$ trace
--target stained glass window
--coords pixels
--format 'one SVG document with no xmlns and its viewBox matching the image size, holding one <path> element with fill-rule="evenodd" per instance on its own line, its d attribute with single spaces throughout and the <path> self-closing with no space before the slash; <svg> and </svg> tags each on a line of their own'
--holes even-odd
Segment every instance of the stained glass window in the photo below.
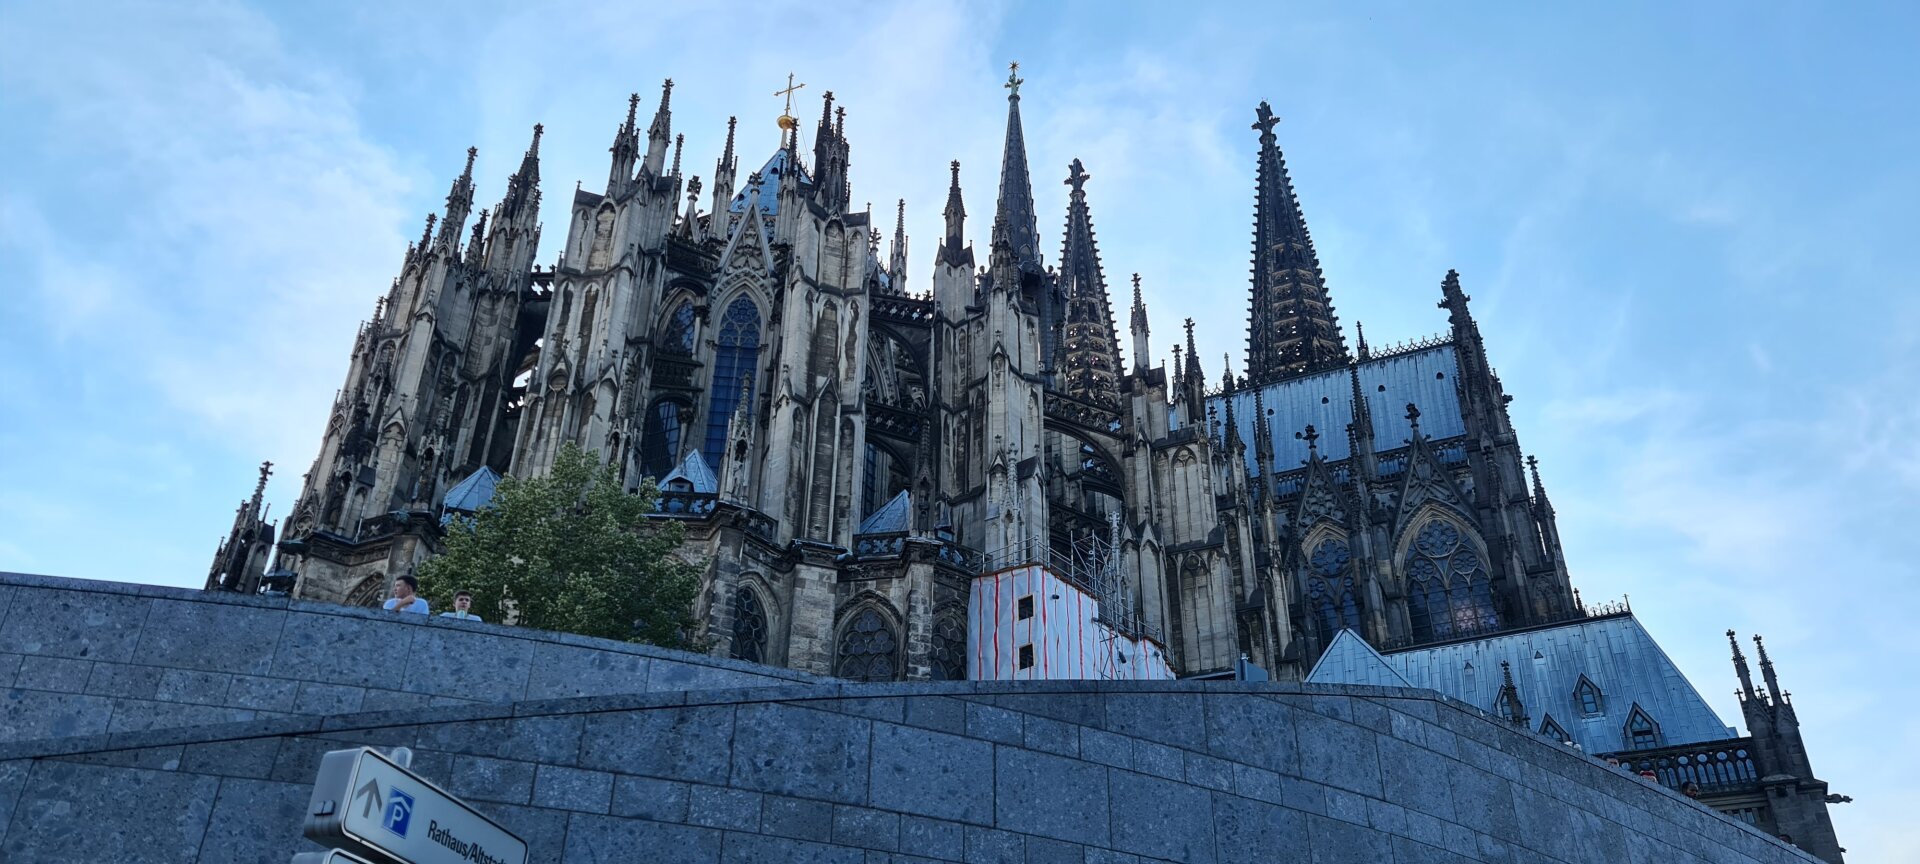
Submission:
<svg viewBox="0 0 1920 864">
<path fill-rule="evenodd" d="M 952 616 L 945 616 L 937 620 L 933 632 L 931 666 L 931 679 L 936 680 L 963 680 L 967 679 L 966 656 L 966 636 L 960 619 Z"/>
<path fill-rule="evenodd" d="M 671 472 L 674 467 L 682 445 L 683 428 L 682 413 L 686 408 L 685 404 L 669 399 L 663 399 L 656 402 L 648 414 L 641 444 L 642 471 L 657 479 Z"/>
<path fill-rule="evenodd" d="M 661 345 L 662 350 L 678 354 L 687 355 L 692 354 L 695 347 L 695 313 L 691 301 L 682 301 L 667 318 L 665 331 Z"/>
<path fill-rule="evenodd" d="M 1415 642 L 1433 641 L 1498 629 L 1499 622 L 1487 570 L 1478 553 L 1455 526 L 1436 518 L 1427 522 L 1417 533 L 1406 564 L 1409 623 Z"/>
<path fill-rule="evenodd" d="M 743 295 L 734 300 L 723 316 L 716 339 L 716 347 L 703 454 L 710 466 L 719 466 L 733 413 L 742 395 L 742 378 L 747 379 L 747 396 L 751 399 L 751 380 L 760 339 L 760 314 L 752 301 Z"/>
<path fill-rule="evenodd" d="M 1360 608 L 1354 583 L 1349 573 L 1351 554 L 1348 545 L 1342 540 L 1329 538 L 1319 543 L 1309 557 L 1308 601 L 1309 609 L 1320 630 L 1323 640 L 1329 642 L 1342 629 L 1360 630 Z"/>
<path fill-rule="evenodd" d="M 763 662 L 767 637 L 766 616 L 757 595 L 749 588 L 743 586 L 736 591 L 733 601 L 733 635 L 731 651 L 731 658 L 758 663 Z"/>
<path fill-rule="evenodd" d="M 840 638 L 835 675 L 841 678 L 857 681 L 890 681 L 896 678 L 898 642 L 892 629 L 876 610 L 870 608 L 859 611 Z"/>
</svg>

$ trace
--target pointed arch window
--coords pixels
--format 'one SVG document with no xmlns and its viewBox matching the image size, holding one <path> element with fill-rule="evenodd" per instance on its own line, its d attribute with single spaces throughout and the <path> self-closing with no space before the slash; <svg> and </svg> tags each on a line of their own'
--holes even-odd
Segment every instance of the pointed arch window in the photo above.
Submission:
<svg viewBox="0 0 1920 864">
<path fill-rule="evenodd" d="M 966 651 L 966 635 L 960 617 L 947 614 L 936 621 L 933 632 L 930 676 L 934 680 L 967 680 Z"/>
<path fill-rule="evenodd" d="M 1647 712 L 1636 703 L 1632 708 L 1624 728 L 1626 740 L 1630 749 L 1648 749 L 1660 746 L 1660 727 Z"/>
<path fill-rule="evenodd" d="M 673 399 L 662 399 L 655 402 L 648 412 L 641 442 L 642 471 L 657 479 L 665 476 L 673 470 L 680 454 L 684 436 L 683 417 L 690 409 L 686 403 Z"/>
<path fill-rule="evenodd" d="M 1431 519 L 1419 529 L 1405 564 L 1408 586 L 1408 607 L 1411 635 L 1417 643 L 1498 630 L 1499 619 L 1492 596 L 1490 578 L 1480 555 L 1453 524 L 1440 519 Z"/>
<path fill-rule="evenodd" d="M 667 317 L 661 343 L 661 350 L 675 354 L 688 355 L 694 353 L 696 328 L 694 305 L 689 300 L 682 300 Z"/>
<path fill-rule="evenodd" d="M 1354 581 L 1350 575 L 1351 553 L 1346 541 L 1329 537 L 1317 544 L 1309 557 L 1308 609 L 1319 629 L 1323 644 L 1329 643 L 1341 629 L 1361 630 L 1360 607 Z"/>
<path fill-rule="evenodd" d="M 890 681 L 896 678 L 898 642 L 892 627 L 879 612 L 870 607 L 856 613 L 843 632 L 839 641 L 835 671 L 837 677 L 855 681 Z"/>
<path fill-rule="evenodd" d="M 1561 726 L 1549 714 L 1544 716 L 1539 730 L 1540 734 L 1558 742 L 1571 742 L 1571 738 Z"/>
<path fill-rule="evenodd" d="M 742 397 L 743 379 L 748 390 L 745 395 L 750 399 L 754 364 L 760 341 L 760 314 L 754 303 L 742 294 L 729 305 L 723 317 L 715 340 L 716 346 L 703 454 L 710 466 L 720 465 L 732 416 Z"/>
<path fill-rule="evenodd" d="M 764 608 L 755 592 L 750 587 L 742 586 L 735 592 L 732 605 L 733 625 L 731 658 L 763 664 L 767 639 L 767 623 Z"/>
<path fill-rule="evenodd" d="M 1578 683 L 1574 692 L 1574 700 L 1579 709 L 1584 716 L 1596 716 L 1604 712 L 1604 695 L 1597 686 L 1583 674 Z"/>
</svg>

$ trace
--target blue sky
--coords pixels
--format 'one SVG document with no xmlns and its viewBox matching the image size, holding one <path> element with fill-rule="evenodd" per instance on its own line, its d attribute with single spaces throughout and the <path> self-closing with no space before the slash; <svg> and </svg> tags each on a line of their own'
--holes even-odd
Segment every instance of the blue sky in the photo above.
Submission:
<svg viewBox="0 0 1920 864">
<path fill-rule="evenodd" d="M 828 4 L 722 8 L 452 4 L 4 3 L 0 10 L 0 271 L 0 569 L 195 586 L 262 458 L 279 463 L 269 493 L 284 514 L 311 459 L 353 335 L 460 166 L 466 146 L 478 145 L 480 200 L 497 201 L 535 122 L 544 122 L 549 214 L 574 180 L 604 183 L 606 150 L 632 90 L 650 114 L 663 77 L 675 78 L 674 127 L 687 135 L 687 173 L 709 175 L 730 113 L 740 115 L 747 163 L 775 147 L 776 88 L 798 72 L 808 122 L 827 88 L 847 107 L 855 201 L 907 199 L 915 281 L 925 288 L 950 159 L 961 159 L 974 240 L 984 242 L 1002 133 L 1005 61 L 1022 61 L 1024 113 L 1047 257 L 1057 259 L 1066 162 L 1079 156 L 1110 282 L 1141 272 L 1161 353 L 1191 314 L 1213 378 L 1222 352 L 1242 356 L 1254 160 L 1253 104 L 1268 99 L 1343 322 L 1364 321 L 1374 345 L 1441 332 L 1438 281 L 1458 267 L 1509 393 L 1523 446 L 1540 457 L 1576 582 L 1590 601 L 1630 594 L 1636 612 L 1727 720 L 1737 720 L 1723 630 L 1764 633 L 1803 718 L 1817 771 L 1857 802 L 1833 811 L 1854 860 L 1920 860 L 1920 839 L 1898 827 L 1920 808 L 1920 697 L 1887 673 L 1920 665 L 1911 630 L 1920 452 L 1907 441 L 1920 426 L 1920 269 L 1916 6 L 1697 3 L 1624 6 L 1089 4 Z M 550 214 L 546 263 L 561 239 Z"/>
</svg>

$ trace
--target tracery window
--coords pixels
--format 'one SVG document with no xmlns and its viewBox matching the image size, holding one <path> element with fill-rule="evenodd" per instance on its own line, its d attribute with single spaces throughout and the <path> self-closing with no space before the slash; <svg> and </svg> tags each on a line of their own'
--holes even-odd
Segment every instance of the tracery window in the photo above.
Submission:
<svg viewBox="0 0 1920 864">
<path fill-rule="evenodd" d="M 670 314 L 666 320 L 666 327 L 661 344 L 661 350 L 678 354 L 689 355 L 693 353 L 695 346 L 695 313 L 691 301 L 682 300 Z"/>
<path fill-rule="evenodd" d="M 742 586 L 736 590 L 733 601 L 733 634 L 731 652 L 731 658 L 763 664 L 767 637 L 766 615 L 757 595 L 752 589 Z"/>
<path fill-rule="evenodd" d="M 1637 703 L 1633 708 L 1626 724 L 1627 738 L 1631 749 L 1646 749 L 1657 747 L 1659 743 L 1659 726 Z"/>
<path fill-rule="evenodd" d="M 936 621 L 933 632 L 931 660 L 931 679 L 936 680 L 967 680 L 966 655 L 966 636 L 960 619 L 951 615 L 941 617 Z"/>
<path fill-rule="evenodd" d="M 648 413 L 641 443 L 642 468 L 645 473 L 657 479 L 671 472 L 682 447 L 683 431 L 682 413 L 688 409 L 685 404 L 673 399 L 663 399 L 656 402 Z"/>
<path fill-rule="evenodd" d="M 716 338 L 716 347 L 703 454 L 710 467 L 720 465 L 732 415 L 742 396 L 743 378 L 748 389 L 745 395 L 751 399 L 751 382 L 760 339 L 760 317 L 757 306 L 743 294 L 731 303 L 723 316 Z"/>
<path fill-rule="evenodd" d="M 1320 542 L 1309 557 L 1308 604 L 1310 613 L 1318 625 L 1323 642 L 1329 642 L 1342 629 L 1360 630 L 1360 606 L 1354 582 L 1350 575 L 1351 552 L 1344 540 L 1329 538 Z"/>
<path fill-rule="evenodd" d="M 1443 520 L 1435 519 L 1426 523 L 1417 533 L 1406 563 L 1409 621 L 1413 639 L 1418 643 L 1495 630 L 1500 624 L 1491 591 L 1490 577 L 1478 553 L 1455 526 Z"/>
<path fill-rule="evenodd" d="M 896 678 L 898 644 L 893 629 L 877 610 L 868 607 L 857 613 L 840 638 L 835 676 L 856 681 L 890 681 Z"/>
</svg>

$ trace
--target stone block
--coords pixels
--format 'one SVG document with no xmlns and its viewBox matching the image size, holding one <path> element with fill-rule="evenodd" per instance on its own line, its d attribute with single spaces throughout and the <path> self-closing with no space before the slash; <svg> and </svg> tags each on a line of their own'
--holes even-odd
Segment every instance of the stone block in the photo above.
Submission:
<svg viewBox="0 0 1920 864">
<path fill-rule="evenodd" d="M 734 709 L 731 705 L 607 713 L 586 717 L 578 754 L 582 766 L 658 778 L 725 785 L 731 768 L 728 755 L 733 744 Z"/>
<path fill-rule="evenodd" d="M 1445 848 L 1432 846 L 1404 837 L 1392 837 L 1392 843 L 1396 864 L 1463 864 L 1468 861 L 1494 862 L 1508 860 L 1503 857 L 1486 857 L 1464 858 Z"/>
<path fill-rule="evenodd" d="M 611 814 L 616 816 L 637 818 L 660 822 L 686 822 L 689 814 L 690 789 L 687 783 L 626 775 L 615 775 Z"/>
<path fill-rule="evenodd" d="M 269 674 L 277 677 L 336 684 L 406 690 L 411 644 L 417 625 L 397 620 L 367 619 L 337 615 L 290 612 L 275 649 Z"/>
<path fill-rule="evenodd" d="M 1325 815 L 1342 821 L 1363 825 L 1370 825 L 1368 810 L 1368 798 L 1351 792 L 1329 787 L 1325 789 L 1326 803 Z"/>
<path fill-rule="evenodd" d="M 1390 836 L 1378 833 L 1367 826 L 1314 815 L 1303 815 L 1310 844 L 1312 864 L 1374 864 L 1394 860 Z"/>
<path fill-rule="evenodd" d="M 1237 763 L 1231 763 L 1233 771 L 1233 791 L 1241 796 L 1275 804 L 1284 804 L 1284 786 L 1280 775 L 1266 770 Z"/>
<path fill-rule="evenodd" d="M 34 763 L 31 759 L 0 762 L 0 844 L 4 844 L 9 831 L 10 821 L 22 788 Z"/>
<path fill-rule="evenodd" d="M 1131 757 L 1134 770 L 1172 780 L 1183 781 L 1185 776 L 1185 763 L 1183 751 L 1175 748 L 1145 740 L 1135 738 L 1130 740 L 1132 752 Z"/>
<path fill-rule="evenodd" d="M 523 699 L 527 691 L 534 645 L 530 640 L 478 634 L 464 630 L 447 628 L 417 628 L 405 661 L 405 686 L 396 688 L 387 682 L 373 685 L 413 692 L 490 702 L 508 702 Z"/>
<path fill-rule="evenodd" d="M 1212 817 L 1214 825 L 1218 864 L 1262 864 L 1276 860 L 1276 850 L 1300 850 L 1304 845 L 1303 814 L 1264 802 L 1214 792 L 1212 796 Z"/>
<path fill-rule="evenodd" d="M 942 860 L 960 860 L 964 855 L 965 826 L 958 823 L 908 815 L 901 818 L 900 850 L 908 854 Z"/>
<path fill-rule="evenodd" d="M 1274 700 L 1249 694 L 1211 693 L 1205 696 L 1205 750 L 1215 756 L 1285 774 L 1296 774 L 1300 770 L 1296 737 L 1296 716 L 1302 714 Z"/>
<path fill-rule="evenodd" d="M 885 697 L 885 698 L 825 700 L 814 704 L 823 709 L 885 722 L 899 723 L 904 720 L 905 699 L 901 697 Z"/>
<path fill-rule="evenodd" d="M 832 843 L 887 852 L 900 851 L 900 818 L 898 814 L 864 807 L 836 805 L 833 812 Z"/>
<path fill-rule="evenodd" d="M 1114 693 L 1106 696 L 1106 729 L 1117 733 L 1164 742 L 1183 748 L 1199 750 L 1206 749 L 1207 725 L 1201 692 L 1162 692 L 1158 693 Z"/>
<path fill-rule="evenodd" d="M 55 656 L 11 655 L 20 657 L 14 683 L 15 687 L 65 693 L 83 693 L 94 665 L 92 661 Z"/>
<path fill-rule="evenodd" d="M 523 698 L 532 700 L 637 693 L 646 692 L 650 662 L 648 657 L 569 645 L 542 642 L 534 644 Z"/>
<path fill-rule="evenodd" d="M 1152 858 L 1191 862 L 1212 862 L 1214 858 L 1214 824 L 1210 816 L 1212 804 L 1210 792 L 1181 782 L 1137 773 L 1111 771 L 1110 775 L 1112 803 L 1112 840 L 1110 847 Z"/>
<path fill-rule="evenodd" d="M 1368 823 L 1377 830 L 1396 835 L 1403 835 L 1407 832 L 1405 807 L 1376 799 L 1365 799 L 1367 805 Z"/>
<path fill-rule="evenodd" d="M 1132 740 L 1123 736 L 1090 727 L 1081 727 L 1079 731 L 1081 757 L 1086 760 L 1124 769 L 1132 769 Z"/>
<path fill-rule="evenodd" d="M 995 754 L 995 826 L 1023 833 L 1092 845 L 1109 845 L 1107 768 L 1068 758 L 1001 746 Z"/>
<path fill-rule="evenodd" d="M 287 611 L 222 603 L 154 599 L 136 652 L 141 662 L 172 668 L 256 675 L 268 675 L 283 628 L 290 624 Z"/>
<path fill-rule="evenodd" d="M 993 745 L 981 741 L 918 728 L 882 723 L 874 725 L 871 776 L 871 801 L 878 806 L 942 819 L 979 824 L 993 824 Z"/>
<path fill-rule="evenodd" d="M 173 669 L 166 669 L 161 672 L 154 697 L 160 701 L 179 702 L 212 705 L 227 705 L 227 694 L 232 677 L 224 673 Z"/>
<path fill-rule="evenodd" d="M 970 737 L 984 739 L 1005 744 L 1019 745 L 1023 742 L 1022 715 L 1012 711 L 976 702 L 966 702 L 966 734 Z"/>
<path fill-rule="evenodd" d="M 364 712 L 405 710 L 430 707 L 431 697 L 426 694 L 371 688 L 364 691 L 359 710 Z"/>
<path fill-rule="evenodd" d="M 314 850 L 314 845 L 299 833 L 311 792 L 310 784 L 306 785 L 229 777 L 221 782 L 197 857 L 184 859 L 213 864 L 245 864 L 288 861 L 295 853 Z"/>
<path fill-rule="evenodd" d="M 1012 832 L 976 826 L 967 826 L 965 830 L 963 858 L 967 864 L 1005 864 L 1009 862 L 1019 862 L 1024 860 L 1024 842 L 1021 836 Z"/>
<path fill-rule="evenodd" d="M 568 817 L 563 859 L 567 861 L 605 862 L 645 862 L 649 864 L 716 864 L 720 859 L 722 839 L 720 830 L 693 826 L 575 813 Z M 781 860 L 775 856 L 763 860 Z"/>
<path fill-rule="evenodd" d="M 762 864 L 775 861 L 790 864 L 865 864 L 865 853 L 861 849 L 763 835 L 727 832 L 720 860 L 729 864 Z"/>
<path fill-rule="evenodd" d="M 35 763 L 19 793 L 7 835 L 0 845 L 0 860 L 24 862 L 69 862 L 193 861 L 201 845 L 221 780 L 215 777 L 48 760 Z"/>
<path fill-rule="evenodd" d="M 646 689 L 650 692 L 730 689 L 769 686 L 791 685 L 797 682 L 784 677 L 759 674 L 717 666 L 711 666 L 663 658 L 656 658 L 650 663 Z"/>
<path fill-rule="evenodd" d="M 254 711 L 224 707 L 127 699 L 115 700 L 113 712 L 107 731 L 111 733 L 141 732 L 150 730 L 205 726 L 216 724 L 237 722 L 254 719 Z"/>
<path fill-rule="evenodd" d="M 842 803 L 867 803 L 869 750 L 872 721 L 828 712 L 771 703 L 739 706 L 735 717 L 729 785 L 753 790 L 821 799 Z"/>
<path fill-rule="evenodd" d="M 1026 864 L 1084 864 L 1086 847 L 1072 843 L 1036 837 L 1026 838 Z"/>
<path fill-rule="evenodd" d="M 1295 712 L 1295 729 L 1300 759 L 1298 774 L 1307 779 L 1366 795 L 1381 797 L 1380 767 L 1375 742 L 1380 736 L 1369 730 L 1311 712 Z"/>
<path fill-rule="evenodd" d="M 735 831 L 756 832 L 761 830 L 762 797 L 760 793 L 701 784 L 690 786 L 690 801 L 687 821 L 692 824 Z"/>
<path fill-rule="evenodd" d="M 966 702 L 943 696 L 921 696 L 906 699 L 904 722 L 908 725 L 917 726 L 955 734 L 966 734 Z"/>
<path fill-rule="evenodd" d="M 1234 788 L 1233 768 L 1234 763 L 1192 752 L 1184 752 L 1186 783 L 1214 790 L 1231 792 Z"/>
<path fill-rule="evenodd" d="M 278 712 L 292 712 L 298 696 L 299 681 L 279 678 L 250 676 L 233 676 L 227 689 L 226 702 L 228 706 Z"/>
<path fill-rule="evenodd" d="M 365 692 L 361 687 L 307 681 L 300 684 L 293 709 L 295 713 L 314 715 L 331 715 L 355 713 L 362 709 Z"/>
<path fill-rule="evenodd" d="M 1504 841 L 1516 841 L 1520 839 L 1521 828 L 1517 819 L 1512 793 L 1512 785 L 1506 780 L 1466 764 L 1449 761 L 1446 772 L 1450 786 L 1456 821 Z"/>
<path fill-rule="evenodd" d="M 610 809 L 614 776 L 607 772 L 587 770 L 541 763 L 536 770 L 532 802 L 533 806 L 582 812 L 604 814 Z"/>
<path fill-rule="evenodd" d="M 1118 851 L 1093 847 L 1085 848 L 1085 864 L 1140 864 L 1141 859 L 1135 855 Z M 1271 858 L 1260 859 L 1266 861 Z"/>
<path fill-rule="evenodd" d="M 0 652 L 125 663 L 133 659 L 152 600 L 143 597 L 95 592 L 88 592 L 17 586 L 4 624 L 0 629 Z"/>
<path fill-rule="evenodd" d="M 1105 724 L 1105 713 L 1103 700 L 1090 693 L 1044 693 L 1040 694 L 1014 694 L 998 696 L 994 701 L 998 706 L 1032 716 L 1036 715 L 1079 726 L 1100 728 Z"/>
<path fill-rule="evenodd" d="M 158 667 L 104 662 L 96 662 L 87 681 L 86 692 L 91 695 L 100 695 L 124 699 L 155 700 L 162 669 Z"/>
<path fill-rule="evenodd" d="M 5 653 L 0 653 L 0 688 L 12 687 L 16 685 L 17 674 L 24 655 Z"/>
<path fill-rule="evenodd" d="M 535 766 L 531 763 L 465 755 L 451 757 L 451 767 L 446 784 L 448 790 L 459 796 L 473 799 L 515 804 L 528 804 L 531 800 L 535 771 Z"/>
<path fill-rule="evenodd" d="M 530 862 L 560 862 L 564 860 L 569 818 L 602 818 L 532 807 L 491 802 L 475 802 L 474 807 L 488 817 L 506 827 L 528 844 Z M 663 859 L 661 855 L 654 855 L 646 859 L 649 863 Z"/>
<path fill-rule="evenodd" d="M 180 770 L 189 773 L 264 780 L 270 777 L 280 749 L 281 739 L 277 737 L 263 737 L 189 744 L 185 746 L 180 761 Z"/>
<path fill-rule="evenodd" d="M 1023 718 L 1023 745 L 1029 749 L 1075 757 L 1079 757 L 1079 726 L 1050 718 L 1026 714 Z"/>
<path fill-rule="evenodd" d="M 775 795 L 763 795 L 761 811 L 762 832 L 776 836 L 827 843 L 832 837 L 834 805 L 825 802 Z"/>
</svg>

